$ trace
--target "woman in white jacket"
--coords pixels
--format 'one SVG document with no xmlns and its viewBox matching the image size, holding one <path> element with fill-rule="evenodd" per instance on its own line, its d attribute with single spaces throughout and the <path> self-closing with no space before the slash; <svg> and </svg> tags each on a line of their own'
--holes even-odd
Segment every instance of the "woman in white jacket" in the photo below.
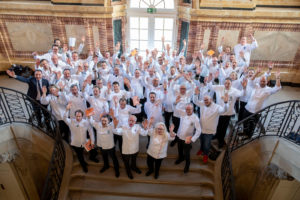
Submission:
<svg viewBox="0 0 300 200">
<path fill-rule="evenodd" d="M 148 170 L 146 174 L 146 176 L 147 176 L 151 175 L 154 171 L 154 178 L 157 179 L 159 175 L 159 171 L 162 161 L 167 155 L 167 153 L 168 141 L 173 140 L 175 139 L 175 135 L 173 132 L 174 128 L 174 124 L 171 125 L 169 129 L 170 130 L 170 134 L 167 132 L 165 124 L 162 122 L 160 122 L 156 124 L 154 129 L 149 129 L 148 134 L 150 137 L 150 143 L 147 152 L 147 162 Z"/>
</svg>

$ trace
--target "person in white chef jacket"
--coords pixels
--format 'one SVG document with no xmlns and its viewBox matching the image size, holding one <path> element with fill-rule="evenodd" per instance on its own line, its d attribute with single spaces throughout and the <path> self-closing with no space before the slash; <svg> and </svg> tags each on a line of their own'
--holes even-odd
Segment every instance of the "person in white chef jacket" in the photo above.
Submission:
<svg viewBox="0 0 300 200">
<path fill-rule="evenodd" d="M 148 171 L 146 172 L 146 176 L 147 176 L 151 175 L 154 171 L 154 178 L 157 179 L 159 175 L 159 172 L 161 164 L 163 160 L 167 155 L 168 141 L 171 141 L 175 139 L 175 135 L 173 132 L 174 128 L 174 124 L 171 125 L 169 129 L 170 130 L 170 134 L 168 133 L 165 124 L 162 122 L 160 122 L 156 124 L 154 129 L 149 129 L 148 134 L 150 137 L 150 143 L 147 152 L 147 161 Z"/>
<path fill-rule="evenodd" d="M 76 153 L 81 166 L 83 170 L 86 174 L 88 171 L 87 164 L 84 159 L 83 154 L 84 147 L 87 142 L 87 131 L 88 131 L 90 138 L 92 146 L 90 147 L 94 148 L 94 144 L 95 140 L 92 128 L 90 125 L 89 121 L 85 119 L 83 119 L 84 112 L 81 110 L 76 110 L 75 113 L 75 119 L 71 119 L 68 117 L 70 109 L 72 104 L 68 102 L 63 118 L 66 124 L 69 126 L 71 134 L 71 140 L 70 144 L 75 151 Z"/>
<path fill-rule="evenodd" d="M 96 144 L 101 150 L 104 163 L 103 167 L 100 169 L 100 173 L 102 173 L 108 169 L 109 168 L 109 164 L 108 155 L 112 158 L 113 163 L 115 172 L 115 176 L 118 178 L 120 174 L 119 171 L 119 164 L 115 153 L 114 134 L 113 135 L 114 129 L 114 124 L 108 122 L 110 117 L 109 115 L 104 115 L 99 118 L 101 122 L 97 122 L 92 118 L 94 117 L 89 117 L 89 120 L 91 124 L 96 130 L 97 143 Z M 116 121 L 114 117 L 114 116 L 111 117 L 114 119 L 114 123 Z"/>
<path fill-rule="evenodd" d="M 184 173 L 188 173 L 189 172 L 190 160 L 190 153 L 192 146 L 192 142 L 195 142 L 199 137 L 201 133 L 201 129 L 199 119 L 195 113 L 194 115 L 193 108 L 193 104 L 189 103 L 185 106 L 185 111 L 179 110 L 177 110 L 180 115 L 180 123 L 179 128 L 177 134 L 178 140 L 177 145 L 178 143 L 178 158 L 175 162 L 175 164 L 178 164 L 185 160 L 186 161 L 184 169 Z M 175 110 L 177 109 L 176 107 Z"/>
<path fill-rule="evenodd" d="M 128 177 L 133 180 L 133 174 L 132 176 L 131 170 L 135 171 L 136 173 L 141 174 L 141 170 L 137 167 L 136 163 L 136 159 L 139 151 L 139 137 L 140 135 L 145 136 L 147 135 L 147 131 L 140 126 L 141 125 L 136 124 L 136 118 L 134 115 L 130 115 L 128 119 L 128 123 L 127 125 L 117 129 L 116 134 L 122 135 L 123 140 L 122 149 L 122 156 Z M 143 122 L 143 127 L 146 128 L 147 124 Z"/>
</svg>

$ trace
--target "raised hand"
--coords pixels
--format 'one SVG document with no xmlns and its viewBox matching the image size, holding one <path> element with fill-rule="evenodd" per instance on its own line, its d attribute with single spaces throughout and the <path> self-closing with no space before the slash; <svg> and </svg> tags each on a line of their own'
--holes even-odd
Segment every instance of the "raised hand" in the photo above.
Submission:
<svg viewBox="0 0 300 200">
<path fill-rule="evenodd" d="M 276 79 L 280 79 L 280 70 L 279 69 L 277 70 L 275 75 Z"/>
<path fill-rule="evenodd" d="M 47 88 L 48 87 L 44 86 L 42 88 L 42 93 L 45 94 L 47 93 Z"/>
<path fill-rule="evenodd" d="M 81 39 L 82 43 L 86 42 L 85 41 L 85 36 L 82 36 Z"/>
<path fill-rule="evenodd" d="M 133 105 L 135 106 L 140 104 L 140 98 L 139 100 L 138 96 L 134 96 L 133 98 L 132 96 Z"/>
<path fill-rule="evenodd" d="M 149 125 L 148 127 L 149 123 L 148 125 L 148 120 L 146 118 L 142 123 L 142 125 L 144 129 L 148 129 Z"/>
<path fill-rule="evenodd" d="M 200 90 L 198 86 L 195 88 L 195 95 L 199 95 L 200 94 Z"/>
<path fill-rule="evenodd" d="M 247 78 L 244 78 L 242 82 L 242 85 L 244 89 L 246 89 L 248 80 Z"/>
<path fill-rule="evenodd" d="M 229 99 L 229 97 L 228 93 L 225 93 L 224 96 L 220 97 L 223 99 L 224 103 L 227 103 Z"/>
<path fill-rule="evenodd" d="M 66 110 L 70 110 L 72 106 L 72 104 L 73 103 L 69 102 L 66 107 Z"/>
<path fill-rule="evenodd" d="M 9 76 L 14 78 L 15 76 L 15 72 L 11 70 L 6 70 L 6 72 Z"/>
<path fill-rule="evenodd" d="M 274 66 L 274 64 L 271 60 L 270 62 L 269 60 L 268 65 L 269 70 L 272 70 Z"/>
<path fill-rule="evenodd" d="M 114 111 L 111 107 L 109 110 L 109 115 L 112 117 L 114 117 Z"/>
<path fill-rule="evenodd" d="M 181 96 L 179 94 L 176 98 L 175 104 L 176 102 L 176 104 L 180 102 L 181 98 Z"/>
</svg>

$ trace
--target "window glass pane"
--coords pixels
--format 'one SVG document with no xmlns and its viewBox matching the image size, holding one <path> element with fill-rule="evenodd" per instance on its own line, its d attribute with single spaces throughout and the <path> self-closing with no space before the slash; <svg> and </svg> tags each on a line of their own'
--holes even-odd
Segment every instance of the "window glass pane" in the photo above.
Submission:
<svg viewBox="0 0 300 200">
<path fill-rule="evenodd" d="M 133 8 L 138 8 L 139 6 L 139 1 L 141 0 L 130 0 L 130 7 Z"/>
<path fill-rule="evenodd" d="M 131 40 L 130 43 L 130 48 L 131 50 L 135 48 L 139 48 L 139 41 Z"/>
<path fill-rule="evenodd" d="M 164 2 L 163 0 L 156 0 L 155 4 L 155 8 L 165 8 L 165 3 L 169 2 L 168 1 Z"/>
<path fill-rule="evenodd" d="M 154 41 L 154 49 L 155 47 L 158 51 L 162 51 L 162 42 L 160 41 Z"/>
<path fill-rule="evenodd" d="M 163 18 L 155 18 L 155 29 L 163 29 Z"/>
<path fill-rule="evenodd" d="M 174 30 L 173 29 L 173 19 L 171 18 L 165 18 L 164 21 L 164 29 Z"/>
<path fill-rule="evenodd" d="M 172 41 L 172 31 L 164 31 L 164 34 L 165 40 L 170 41 Z"/>
<path fill-rule="evenodd" d="M 130 17 L 130 28 L 138 28 L 139 22 L 138 24 L 139 20 L 138 22 L 138 17 Z"/>
<path fill-rule="evenodd" d="M 148 30 L 140 30 L 140 40 L 148 40 Z"/>
<path fill-rule="evenodd" d="M 140 19 L 140 28 L 143 29 L 148 29 L 148 18 L 142 17 Z"/>
<path fill-rule="evenodd" d="M 174 9 L 174 0 L 165 0 L 165 8 L 168 9 Z"/>
<path fill-rule="evenodd" d="M 130 29 L 130 39 L 133 40 L 131 39 L 138 40 L 139 38 L 139 33 L 138 29 Z"/>
<path fill-rule="evenodd" d="M 161 30 L 155 30 L 155 35 L 154 40 L 161 40 L 161 39 L 163 35 L 163 31 Z"/>
<path fill-rule="evenodd" d="M 140 41 L 140 49 L 141 51 L 145 51 L 148 47 L 148 41 Z"/>
<path fill-rule="evenodd" d="M 140 8 L 148 8 L 150 4 L 149 3 L 148 5 L 148 1 L 146 1 L 141 0 L 140 3 Z M 146 2 L 147 2 L 147 4 L 145 3 Z"/>
</svg>

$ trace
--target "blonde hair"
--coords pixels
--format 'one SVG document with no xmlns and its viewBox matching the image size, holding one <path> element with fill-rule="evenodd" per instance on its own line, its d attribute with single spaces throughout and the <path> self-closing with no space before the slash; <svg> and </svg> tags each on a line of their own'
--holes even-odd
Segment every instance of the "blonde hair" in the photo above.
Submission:
<svg viewBox="0 0 300 200">
<path fill-rule="evenodd" d="M 157 133 L 157 129 L 159 126 L 163 126 L 164 130 L 164 135 L 163 133 L 164 139 L 164 141 L 167 141 L 168 139 L 168 134 L 165 124 L 162 122 L 158 122 L 157 124 L 156 122 L 154 133 L 155 135 Z"/>
</svg>

